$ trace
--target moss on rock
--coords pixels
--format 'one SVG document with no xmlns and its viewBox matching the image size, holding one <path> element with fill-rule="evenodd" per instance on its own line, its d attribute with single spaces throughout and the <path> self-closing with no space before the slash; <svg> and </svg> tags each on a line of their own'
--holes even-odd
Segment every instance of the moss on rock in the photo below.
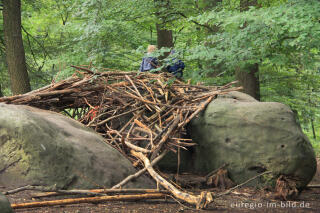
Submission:
<svg viewBox="0 0 320 213">
<path fill-rule="evenodd" d="M 93 188 L 110 187 L 119 182 L 127 176 L 135 172 L 130 162 L 117 151 L 105 143 L 102 137 L 80 123 L 57 113 L 24 106 L 0 104 L 0 159 L 0 183 L 8 187 L 26 184 L 54 185 L 58 188 Z M 134 183 L 129 184 L 128 187 L 149 187 L 154 183 L 145 177 L 142 177 Z"/>
</svg>

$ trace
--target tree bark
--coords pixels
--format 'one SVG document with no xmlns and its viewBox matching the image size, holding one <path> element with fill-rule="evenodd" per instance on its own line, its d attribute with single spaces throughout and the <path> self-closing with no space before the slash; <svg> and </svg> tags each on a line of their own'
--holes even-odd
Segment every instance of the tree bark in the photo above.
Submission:
<svg viewBox="0 0 320 213">
<path fill-rule="evenodd" d="M 170 8 L 170 1 L 168 0 L 154 0 L 155 3 L 157 8 L 157 12 L 156 15 L 159 21 L 160 22 L 156 23 L 157 37 L 157 45 L 160 50 L 163 47 L 171 48 L 174 46 L 173 41 L 173 37 L 172 30 L 166 29 L 167 18 L 167 14 L 162 11 L 164 11 L 163 8 L 166 8 L 168 11 Z M 166 58 L 169 54 L 169 52 L 168 52 L 164 54 L 165 55 L 159 58 L 161 59 Z M 161 11 L 163 12 L 158 12 Z"/>
<path fill-rule="evenodd" d="M 0 85 L 0 97 L 3 97 L 2 89 L 1 88 L 1 83 Z"/>
<path fill-rule="evenodd" d="M 161 24 L 156 24 L 157 34 L 157 45 L 159 49 L 163 47 L 168 47 L 170 48 L 174 46 L 173 41 L 172 30 L 165 29 L 163 24 L 159 23 Z"/>
<path fill-rule="evenodd" d="M 21 0 L 3 0 L 3 16 L 4 34 L 6 53 L 6 58 L 11 84 L 11 90 L 13 95 L 25 93 L 30 91 L 31 89 L 29 78 L 26 65 L 25 54 L 22 38 L 21 27 Z"/>
<path fill-rule="evenodd" d="M 260 91 L 259 72 L 259 65 L 257 64 L 253 64 L 255 65 L 251 65 L 245 66 L 247 67 L 243 69 L 237 68 L 235 73 L 236 75 L 236 80 L 238 80 L 238 84 L 243 87 L 242 92 L 243 92 L 253 97 L 257 100 L 260 100 Z"/>
<path fill-rule="evenodd" d="M 249 64 L 242 68 L 238 67 L 235 71 L 236 80 L 240 81 L 239 82 L 238 85 L 243 87 L 243 92 L 250 95 L 255 98 L 255 99 L 260 100 L 260 93 L 259 72 L 259 65 L 257 64 Z M 249 9 L 249 6 L 253 6 L 257 5 L 257 0 L 240 0 L 240 11 L 245 11 Z"/>
<path fill-rule="evenodd" d="M 240 0 L 240 11 L 245 11 L 249 10 L 249 7 L 252 6 L 257 6 L 258 4 L 257 0 Z"/>
<path fill-rule="evenodd" d="M 311 121 L 311 125 L 313 134 L 313 138 L 316 139 L 317 138 L 316 135 L 314 123 L 314 119 L 312 117 Z"/>
</svg>

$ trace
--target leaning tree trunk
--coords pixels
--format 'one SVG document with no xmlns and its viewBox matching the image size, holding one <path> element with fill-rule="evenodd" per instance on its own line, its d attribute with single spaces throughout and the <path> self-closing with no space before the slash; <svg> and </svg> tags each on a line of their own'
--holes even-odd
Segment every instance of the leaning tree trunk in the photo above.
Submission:
<svg viewBox="0 0 320 213">
<path fill-rule="evenodd" d="M 255 99 L 260 100 L 260 93 L 259 72 L 259 65 L 257 64 L 248 64 L 243 68 L 239 68 L 239 67 L 235 70 L 236 76 L 236 80 L 240 81 L 239 82 L 238 84 L 243 87 L 243 92 L 250 95 L 255 98 Z M 257 0 L 240 0 L 240 11 L 245 11 L 249 9 L 249 6 L 256 6 L 257 4 Z"/>
<path fill-rule="evenodd" d="M 26 65 L 24 48 L 22 39 L 21 26 L 21 0 L 3 0 L 3 14 L 4 36 L 6 52 L 6 59 L 11 82 L 11 90 L 14 95 L 29 92 L 31 89 Z"/>
</svg>

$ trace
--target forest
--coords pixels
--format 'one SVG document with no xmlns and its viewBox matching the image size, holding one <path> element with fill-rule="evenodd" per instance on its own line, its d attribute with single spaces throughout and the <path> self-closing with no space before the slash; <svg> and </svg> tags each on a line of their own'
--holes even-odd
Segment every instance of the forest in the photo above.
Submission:
<svg viewBox="0 0 320 213">
<path fill-rule="evenodd" d="M 261 101 L 280 102 L 290 106 L 295 113 L 304 132 L 310 139 L 318 156 L 320 152 L 320 2 L 315 0 L 168 0 L 26 0 L 2 0 L 0 4 L 0 97 L 21 94 L 67 78 L 73 74 L 74 70 L 70 65 L 90 65 L 92 69 L 104 67 L 112 70 L 137 71 L 149 43 L 159 46 L 156 54 L 163 66 L 168 59 L 168 52 L 173 49 L 185 65 L 183 81 L 194 84 L 213 85 L 223 85 L 237 79 L 244 88 L 244 91 Z M 12 50 L 18 48 L 18 53 Z"/>
</svg>

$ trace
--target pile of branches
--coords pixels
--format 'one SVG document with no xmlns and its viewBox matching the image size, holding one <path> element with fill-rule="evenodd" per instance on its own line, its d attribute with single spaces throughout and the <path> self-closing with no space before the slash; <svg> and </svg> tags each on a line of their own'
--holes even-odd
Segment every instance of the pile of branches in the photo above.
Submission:
<svg viewBox="0 0 320 213">
<path fill-rule="evenodd" d="M 176 152 L 194 144 L 191 139 L 184 138 L 186 125 L 214 99 L 219 95 L 242 89 L 233 86 L 233 82 L 223 86 L 210 86 L 192 85 L 181 82 L 168 73 L 164 73 L 109 71 L 104 70 L 98 71 L 92 71 L 90 67 L 80 66 L 73 66 L 76 70 L 74 75 L 67 79 L 28 93 L 21 95 L 0 98 L 0 102 L 15 104 L 21 104 L 58 112 L 62 112 L 87 126 L 92 128 L 104 137 L 106 142 L 114 147 L 131 161 L 135 166 L 143 161 L 144 168 L 112 188 L 119 188 L 131 179 L 140 175 L 146 171 L 160 184 L 175 197 L 195 205 L 199 208 L 204 208 L 213 200 L 210 192 L 203 192 L 199 195 L 194 195 L 181 191 L 158 174 L 151 166 L 158 161 L 169 151 Z"/>
</svg>

